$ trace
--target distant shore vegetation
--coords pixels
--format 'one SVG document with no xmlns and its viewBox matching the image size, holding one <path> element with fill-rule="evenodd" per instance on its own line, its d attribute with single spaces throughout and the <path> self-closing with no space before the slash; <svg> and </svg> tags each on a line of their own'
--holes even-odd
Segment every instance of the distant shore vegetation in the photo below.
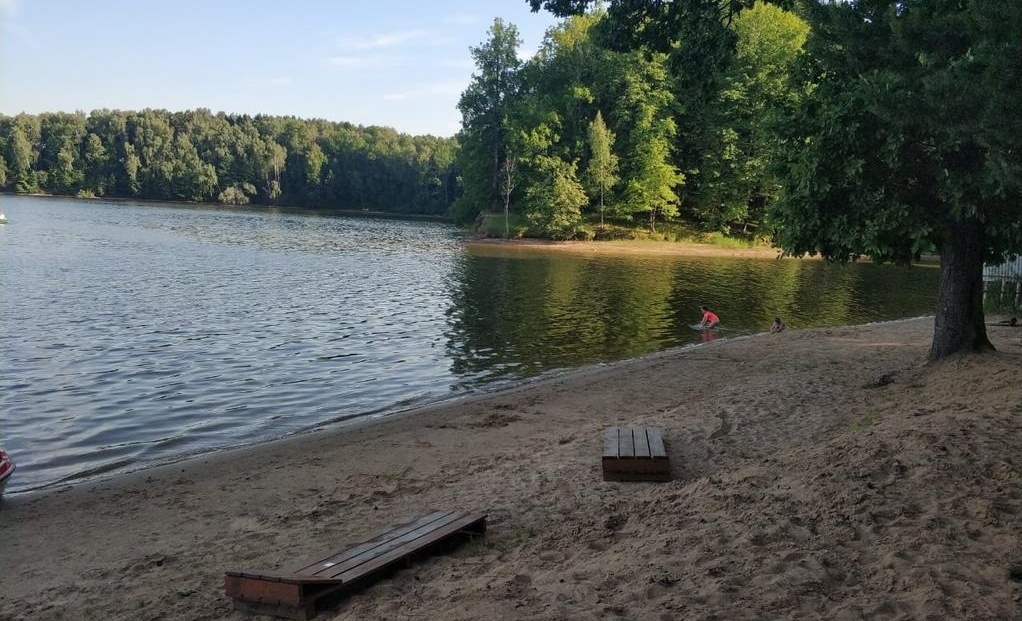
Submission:
<svg viewBox="0 0 1022 621">
<path fill-rule="evenodd" d="M 274 116 L 215 113 L 202 109 L 182 112 L 148 109 L 140 111 L 101 110 L 0 116 L 0 189 L 21 193 L 47 193 L 71 196 L 287 206 L 445 216 L 457 193 L 456 138 L 404 135 L 391 128 Z"/>
</svg>

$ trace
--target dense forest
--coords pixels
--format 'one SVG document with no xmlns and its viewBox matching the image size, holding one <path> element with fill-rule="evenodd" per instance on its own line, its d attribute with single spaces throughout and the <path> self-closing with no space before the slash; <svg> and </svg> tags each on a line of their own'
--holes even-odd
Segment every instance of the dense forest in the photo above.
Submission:
<svg viewBox="0 0 1022 621">
<path fill-rule="evenodd" d="M 97 110 L 87 114 L 62 112 L 0 116 L 0 189 L 25 193 L 43 192 L 84 197 L 113 197 L 274 205 L 445 215 L 455 196 L 457 183 L 454 163 L 457 147 L 456 139 L 401 134 L 392 129 L 285 117 L 214 114 L 207 110 L 176 112 L 149 109 L 137 112 Z"/>
<path fill-rule="evenodd" d="M 550 30 L 539 53 L 522 63 L 517 52 L 520 42 L 515 26 L 496 19 L 489 31 L 489 39 L 472 51 L 478 69 L 458 105 L 464 117 L 459 160 L 465 191 L 455 206 L 455 213 L 468 221 L 480 210 L 504 210 L 523 234 L 564 239 L 593 237 L 607 217 L 645 224 L 654 232 L 658 222 L 681 215 L 707 229 L 746 230 L 761 224 L 766 207 L 777 195 L 781 184 L 772 165 L 777 158 L 779 123 L 798 102 L 801 93 L 789 77 L 802 52 L 810 28 L 804 20 L 771 4 L 758 4 L 726 20 L 726 37 L 712 47 L 700 45 L 703 56 L 694 59 L 654 49 L 621 47 L 620 26 L 604 9 L 567 17 L 559 27 Z"/>
</svg>

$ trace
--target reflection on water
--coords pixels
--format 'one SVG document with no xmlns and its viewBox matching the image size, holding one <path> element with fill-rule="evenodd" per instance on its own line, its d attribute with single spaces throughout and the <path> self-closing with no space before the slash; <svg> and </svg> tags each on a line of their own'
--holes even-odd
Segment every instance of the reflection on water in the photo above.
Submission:
<svg viewBox="0 0 1022 621">
<path fill-rule="evenodd" d="M 862 323 L 930 314 L 936 290 L 937 270 L 928 267 L 896 268 L 868 264 L 840 265 L 816 261 L 658 256 L 618 256 L 570 254 L 473 246 L 473 252 L 461 255 L 455 265 L 448 352 L 457 375 L 483 383 L 495 377 L 532 375 L 547 370 L 629 358 L 669 348 L 767 331 L 775 315 L 783 317 L 789 329 Z M 722 320 L 718 331 L 696 331 L 701 305 L 709 305 Z"/>
<path fill-rule="evenodd" d="M 260 441 L 352 417 L 386 413 L 558 369 L 627 358 L 706 339 L 764 331 L 777 313 L 793 328 L 855 323 L 932 313 L 936 270 L 827 265 L 821 262 L 590 256 L 466 248 L 455 229 L 441 224 L 299 215 L 262 209 L 242 210 L 4 197 L 10 224 L 0 230 L 0 444 L 10 450 L 20 466 L 9 492 L 126 469 L 217 448 Z M 710 305 L 723 319 L 719 333 L 694 332 L 700 303 Z"/>
</svg>

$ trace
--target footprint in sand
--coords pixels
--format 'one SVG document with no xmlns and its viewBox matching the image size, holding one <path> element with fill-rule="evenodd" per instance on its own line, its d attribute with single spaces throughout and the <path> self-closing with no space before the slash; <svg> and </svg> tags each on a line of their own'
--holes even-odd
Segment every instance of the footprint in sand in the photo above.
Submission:
<svg viewBox="0 0 1022 621">
<path fill-rule="evenodd" d="M 628 521 L 628 517 L 619 514 L 615 514 L 608 517 L 605 521 L 604 525 L 608 530 L 615 531 L 620 531 Z"/>
<path fill-rule="evenodd" d="M 709 439 L 713 440 L 727 435 L 733 430 L 733 425 L 728 415 L 723 412 L 719 412 L 717 415 L 720 420 L 719 426 L 710 434 Z"/>
<path fill-rule="evenodd" d="M 468 423 L 466 427 L 473 428 L 493 428 L 504 427 L 514 422 L 521 420 L 521 417 L 513 414 L 495 413 L 497 412 L 488 415 L 481 420 Z"/>
</svg>

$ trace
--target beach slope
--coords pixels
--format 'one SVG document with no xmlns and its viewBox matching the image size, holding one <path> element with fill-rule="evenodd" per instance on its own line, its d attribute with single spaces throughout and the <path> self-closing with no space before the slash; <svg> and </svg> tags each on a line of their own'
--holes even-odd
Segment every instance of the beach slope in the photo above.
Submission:
<svg viewBox="0 0 1022 621">
<path fill-rule="evenodd" d="M 689 619 L 836 619 L 1022 619 L 1022 328 L 989 328 L 997 353 L 926 364 L 932 318 L 857 327 L 793 331 L 713 343 L 592 369 L 351 429 L 325 431 L 42 494 L 13 496 L 0 507 L 0 619 L 256 619 L 235 611 L 223 593 L 223 570 L 279 567 L 435 507 L 488 513 L 487 539 L 413 564 L 323 613 L 318 619 Z M 663 426 L 674 479 L 666 483 L 606 483 L 600 478 L 601 430 L 607 425 Z"/>
</svg>

